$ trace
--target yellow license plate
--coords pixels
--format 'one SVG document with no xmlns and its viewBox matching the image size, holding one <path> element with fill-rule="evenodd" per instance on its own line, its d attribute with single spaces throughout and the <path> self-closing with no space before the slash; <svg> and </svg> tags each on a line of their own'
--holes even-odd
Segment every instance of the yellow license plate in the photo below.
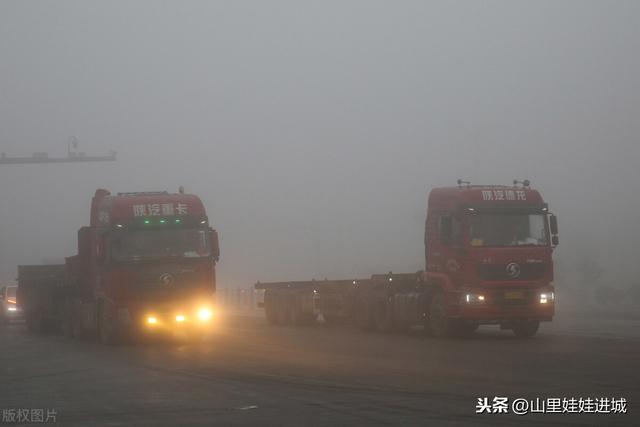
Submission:
<svg viewBox="0 0 640 427">
<path fill-rule="evenodd" d="M 508 291 L 510 292 L 505 292 L 505 299 L 513 300 L 518 299 L 523 299 L 524 297 L 524 293 L 521 291 Z"/>
</svg>

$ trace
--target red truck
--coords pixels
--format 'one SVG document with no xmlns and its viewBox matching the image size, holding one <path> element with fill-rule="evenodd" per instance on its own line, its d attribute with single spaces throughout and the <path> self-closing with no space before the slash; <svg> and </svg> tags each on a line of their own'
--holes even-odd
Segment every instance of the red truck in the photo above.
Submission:
<svg viewBox="0 0 640 427">
<path fill-rule="evenodd" d="M 105 343 L 113 343 L 136 333 L 182 330 L 191 336 L 201 336 L 212 320 L 216 286 L 215 265 L 219 258 L 218 235 L 210 226 L 203 204 L 197 196 L 182 193 L 154 192 L 120 193 L 112 196 L 108 190 L 98 189 L 91 203 L 90 225 L 78 230 L 78 254 L 67 258 L 64 265 L 34 266 L 20 266 L 18 270 L 18 299 L 22 305 L 29 330 L 61 329 L 67 335 L 77 337 L 92 335 L 97 336 Z"/>
<path fill-rule="evenodd" d="M 519 337 L 535 336 L 541 321 L 551 321 L 554 314 L 554 299 L 552 251 L 558 243 L 557 217 L 551 214 L 539 192 L 530 188 L 528 181 L 514 181 L 513 186 L 477 186 L 458 180 L 458 186 L 433 189 L 429 196 L 425 229 L 425 271 L 405 274 L 378 274 L 366 279 L 257 283 L 254 288 L 265 290 L 263 306 L 268 320 L 275 325 L 312 323 L 321 315 L 329 324 L 351 320 L 362 330 L 377 330 L 383 332 L 407 329 L 414 325 L 423 325 L 427 331 L 436 336 L 471 334 L 480 324 L 496 324 L 511 330 Z"/>
</svg>

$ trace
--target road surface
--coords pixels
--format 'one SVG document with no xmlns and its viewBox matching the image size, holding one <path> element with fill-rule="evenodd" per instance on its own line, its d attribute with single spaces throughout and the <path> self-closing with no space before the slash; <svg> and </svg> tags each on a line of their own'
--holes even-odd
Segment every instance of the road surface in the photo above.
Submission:
<svg viewBox="0 0 640 427">
<path fill-rule="evenodd" d="M 262 426 L 421 425 L 640 425 L 638 404 L 640 397 L 640 320 L 612 320 L 623 326 L 612 331 L 587 315 L 543 326 L 539 335 L 529 340 L 515 339 L 510 332 L 484 327 L 471 339 L 432 339 L 417 331 L 402 335 L 365 334 L 333 327 L 287 328 L 270 326 L 259 316 L 232 314 L 220 317 L 213 333 L 202 343 L 168 340 L 107 347 L 93 341 L 73 341 L 57 335 L 33 336 L 20 323 L 0 328 L 0 410 L 35 408 L 48 409 L 59 425 L 92 426 L 147 425 L 258 425 Z M 627 414 L 594 414 L 475 414 L 479 397 L 524 398 L 627 398 Z"/>
</svg>

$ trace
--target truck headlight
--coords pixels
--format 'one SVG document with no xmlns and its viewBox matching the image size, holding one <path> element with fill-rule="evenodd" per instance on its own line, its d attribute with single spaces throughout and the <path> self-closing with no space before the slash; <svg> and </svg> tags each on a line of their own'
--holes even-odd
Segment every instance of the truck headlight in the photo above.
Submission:
<svg viewBox="0 0 640 427">
<path fill-rule="evenodd" d="M 6 308 L 8 309 L 6 310 L 13 312 L 17 311 L 17 308 L 15 306 L 11 306 Z"/>
<path fill-rule="evenodd" d="M 202 321 L 206 321 L 210 320 L 213 315 L 213 311 L 211 309 L 207 308 L 200 308 L 197 313 L 198 318 Z"/>
<path fill-rule="evenodd" d="M 484 304 L 485 302 L 485 296 L 480 294 L 468 293 L 467 293 L 463 295 L 463 302 L 467 304 Z"/>
<path fill-rule="evenodd" d="M 185 321 L 186 319 L 184 315 L 177 315 L 175 318 L 176 322 L 181 323 Z"/>
<path fill-rule="evenodd" d="M 554 297 L 554 292 L 546 292 L 540 294 L 540 300 L 539 298 L 540 304 L 546 304 L 554 302 L 555 296 Z"/>
<path fill-rule="evenodd" d="M 147 323 L 151 325 L 154 325 L 158 323 L 158 319 L 154 316 L 148 316 L 147 319 Z"/>
</svg>

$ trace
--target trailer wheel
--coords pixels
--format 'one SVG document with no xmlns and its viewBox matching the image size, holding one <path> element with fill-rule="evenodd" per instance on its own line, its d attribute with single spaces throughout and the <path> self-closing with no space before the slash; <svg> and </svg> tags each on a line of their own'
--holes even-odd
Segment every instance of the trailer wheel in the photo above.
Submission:
<svg viewBox="0 0 640 427">
<path fill-rule="evenodd" d="M 436 337 L 444 337 L 450 335 L 453 331 L 453 322 L 448 318 L 445 302 L 445 298 L 443 292 L 437 291 L 431 298 L 427 315 L 427 322 L 426 326 L 429 333 Z"/>
<path fill-rule="evenodd" d="M 394 307 L 393 300 L 389 298 L 379 298 L 375 300 L 373 314 L 376 328 L 381 332 L 386 333 L 392 332 L 395 328 L 394 311 Z"/>
<path fill-rule="evenodd" d="M 532 337 L 537 333 L 539 326 L 539 321 L 525 321 L 523 322 L 519 322 L 513 325 L 512 331 L 517 337 L 522 338 L 528 338 Z"/>
<path fill-rule="evenodd" d="M 359 330 L 366 332 L 371 331 L 374 327 L 374 320 L 372 314 L 371 305 L 366 297 L 362 295 L 355 296 L 354 307 L 354 317 L 355 323 Z"/>
</svg>

